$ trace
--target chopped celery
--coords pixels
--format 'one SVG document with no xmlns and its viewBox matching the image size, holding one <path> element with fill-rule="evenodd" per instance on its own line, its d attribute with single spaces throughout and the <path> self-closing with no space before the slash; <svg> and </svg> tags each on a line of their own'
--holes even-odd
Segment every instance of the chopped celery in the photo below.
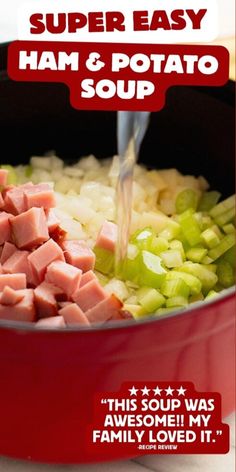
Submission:
<svg viewBox="0 0 236 472">
<path fill-rule="evenodd" d="M 170 298 L 166 301 L 166 306 L 167 308 L 182 307 L 186 307 L 188 304 L 188 299 L 183 296 L 178 296 Z"/>
<path fill-rule="evenodd" d="M 190 246 L 194 246 L 200 243 L 201 239 L 201 234 L 199 225 L 194 217 L 194 213 L 193 210 L 189 209 L 190 210 L 187 210 L 179 216 L 179 221 L 181 228 L 183 234 Z"/>
<path fill-rule="evenodd" d="M 176 238 L 179 234 L 181 229 L 179 223 L 175 222 L 177 221 L 171 220 L 169 218 L 169 221 L 166 226 L 159 234 L 159 236 L 164 238 L 169 241 L 170 241 Z"/>
<path fill-rule="evenodd" d="M 142 251 L 141 254 L 140 266 L 139 281 L 140 285 L 144 285 L 155 288 L 159 288 L 163 281 L 167 272 L 162 266 L 160 257 L 151 253 L 147 251 Z"/>
<path fill-rule="evenodd" d="M 214 224 L 211 228 L 216 234 L 219 238 L 220 239 L 222 239 L 224 237 L 224 233 L 221 230 L 218 225 Z"/>
<path fill-rule="evenodd" d="M 209 292 L 205 298 L 205 300 L 207 300 L 213 298 L 219 294 L 214 290 L 213 290 L 209 291 Z"/>
<path fill-rule="evenodd" d="M 235 268 L 236 262 L 236 248 L 234 245 L 233 247 L 229 249 L 229 250 L 225 252 L 221 259 L 226 261 L 229 262 L 232 267 Z"/>
<path fill-rule="evenodd" d="M 213 261 L 212 257 L 211 259 L 207 254 L 202 260 L 201 263 L 207 265 L 212 263 Z"/>
<path fill-rule="evenodd" d="M 9 165 L 1 165 L 0 168 L 3 169 L 8 170 L 7 183 L 9 185 L 16 185 L 18 181 L 17 173 L 16 172 L 13 166 Z"/>
<path fill-rule="evenodd" d="M 25 176 L 29 178 L 29 176 L 30 178 L 33 172 L 33 167 L 30 165 L 26 165 L 24 171 L 25 169 Z"/>
<path fill-rule="evenodd" d="M 139 275 L 140 257 L 140 253 L 136 245 L 132 244 L 129 244 L 128 247 L 127 256 L 123 264 L 122 269 L 122 274 L 121 272 L 122 279 L 126 280 L 137 281 Z"/>
<path fill-rule="evenodd" d="M 215 222 L 220 226 L 224 226 L 225 224 L 229 223 L 234 219 L 235 215 L 235 207 L 234 207 L 214 218 Z"/>
<path fill-rule="evenodd" d="M 165 238 L 161 237 L 154 237 L 150 248 L 150 252 L 154 253 L 154 254 L 158 255 L 162 252 L 168 249 L 169 248 L 169 244 L 167 240 Z"/>
<path fill-rule="evenodd" d="M 171 309 L 169 306 L 169 308 L 163 307 L 161 308 L 159 308 L 155 313 L 156 316 L 162 315 L 168 313 L 170 313 Z"/>
<path fill-rule="evenodd" d="M 212 271 L 210 272 L 216 273 L 217 269 L 217 265 L 216 264 L 212 264 L 213 263 L 209 264 L 201 264 L 202 267 L 207 268 L 205 269 Z"/>
<path fill-rule="evenodd" d="M 214 223 L 212 219 L 209 215 L 203 215 L 202 217 L 201 226 L 201 230 L 204 231 L 204 230 L 209 228 L 213 226 Z"/>
<path fill-rule="evenodd" d="M 198 294 L 190 296 L 189 301 L 189 303 L 194 303 L 199 301 L 203 301 L 204 299 L 204 297 L 202 293 L 201 292 Z"/>
<path fill-rule="evenodd" d="M 190 288 L 189 287 L 183 279 L 179 278 L 177 279 L 169 280 L 165 280 L 162 285 L 161 288 L 161 293 L 167 297 L 169 298 L 171 297 L 182 296 L 186 298 L 188 298 L 190 292 Z"/>
<path fill-rule="evenodd" d="M 137 298 L 138 303 L 142 297 L 143 298 L 147 293 L 149 293 L 150 290 L 152 290 L 150 287 L 144 286 L 142 287 L 141 287 L 137 290 L 136 294 Z"/>
<path fill-rule="evenodd" d="M 235 229 L 236 229 L 234 225 L 232 223 L 228 223 L 230 224 L 227 224 L 223 226 L 223 230 L 226 234 L 235 233 Z"/>
<path fill-rule="evenodd" d="M 96 275 L 101 285 L 104 286 L 109 282 L 109 278 L 100 272 L 99 271 L 95 271 L 95 275 Z"/>
<path fill-rule="evenodd" d="M 190 290 L 190 294 L 198 294 L 200 293 L 202 288 L 202 284 L 200 280 L 195 276 L 191 274 L 183 272 L 175 271 L 171 270 L 166 276 L 166 281 L 172 280 L 181 279 L 187 284 Z"/>
<path fill-rule="evenodd" d="M 200 264 L 196 263 L 186 262 L 182 267 L 177 270 L 190 274 L 194 276 L 199 280 L 200 280 L 202 285 L 202 289 L 205 294 L 206 290 L 207 292 L 214 287 L 218 280 L 218 278 L 216 274 L 210 270 Z"/>
<path fill-rule="evenodd" d="M 218 202 L 221 196 L 221 195 L 219 192 L 215 191 L 210 191 L 204 193 L 200 200 L 198 208 L 198 211 L 202 211 L 207 212 L 213 208 Z"/>
<path fill-rule="evenodd" d="M 110 251 L 98 247 L 94 247 L 93 251 L 94 251 L 96 257 L 95 268 L 95 269 L 103 274 L 109 274 L 113 273 L 114 269 L 114 253 Z"/>
<path fill-rule="evenodd" d="M 183 264 L 183 260 L 182 255 L 180 251 L 176 249 L 170 249 L 166 251 L 165 251 L 160 254 L 160 256 L 164 264 L 167 268 L 173 268 L 181 266 Z"/>
<path fill-rule="evenodd" d="M 134 244 L 129 243 L 128 245 L 127 252 L 127 257 L 132 260 L 133 260 L 138 256 L 139 252 L 139 251 L 136 245 Z"/>
<path fill-rule="evenodd" d="M 148 290 L 139 300 L 140 305 L 149 313 L 153 312 L 165 304 L 165 300 L 164 296 L 155 289 L 151 288 L 148 289 Z"/>
<path fill-rule="evenodd" d="M 137 231 L 132 235 L 129 242 L 135 245 L 141 250 L 151 250 L 152 242 L 155 237 L 155 234 L 152 228 L 148 227 Z"/>
<path fill-rule="evenodd" d="M 229 262 L 225 261 L 221 260 L 223 261 L 220 261 L 217 267 L 217 274 L 219 283 L 225 288 L 227 288 L 233 285 L 234 285 L 235 282 L 233 269 Z"/>
<path fill-rule="evenodd" d="M 132 314 L 135 319 L 138 319 L 149 315 L 149 313 L 145 312 L 144 308 L 139 305 L 131 304 L 124 304 L 124 310 L 126 310 Z"/>
<path fill-rule="evenodd" d="M 217 246 L 212 249 L 208 252 L 209 257 L 210 257 L 214 260 L 218 259 L 223 254 L 235 245 L 235 235 L 233 234 L 229 234 L 225 236 L 224 237 Z"/>
<path fill-rule="evenodd" d="M 204 242 L 207 246 L 209 249 L 213 248 L 219 244 L 220 242 L 220 238 L 212 228 L 207 228 L 201 235 L 201 237 Z"/>
<path fill-rule="evenodd" d="M 175 204 L 176 210 L 177 213 L 180 214 L 192 207 L 193 210 L 196 210 L 198 202 L 198 194 L 192 189 L 186 189 L 182 191 L 177 195 L 177 196 Z"/>
<path fill-rule="evenodd" d="M 175 240 L 171 241 L 169 245 L 170 249 L 175 249 L 176 251 L 176 249 L 180 251 L 183 261 L 185 261 L 186 258 L 184 248 L 182 242 L 178 240 Z"/>
<path fill-rule="evenodd" d="M 190 249 L 186 252 L 186 255 L 187 259 L 193 262 L 201 262 L 204 257 L 205 257 L 207 253 L 207 249 L 199 247 L 195 247 Z"/>
<path fill-rule="evenodd" d="M 211 217 L 215 219 L 215 218 L 231 209 L 235 206 L 235 195 L 232 195 L 212 208 L 209 213 Z"/>
</svg>

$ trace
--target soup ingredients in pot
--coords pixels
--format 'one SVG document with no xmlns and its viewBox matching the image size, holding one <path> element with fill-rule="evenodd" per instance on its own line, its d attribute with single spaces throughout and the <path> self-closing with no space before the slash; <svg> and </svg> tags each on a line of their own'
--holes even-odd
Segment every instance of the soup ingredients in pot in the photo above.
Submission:
<svg viewBox="0 0 236 472">
<path fill-rule="evenodd" d="M 187 308 L 189 304 L 212 299 L 220 292 L 234 284 L 235 248 L 235 228 L 234 224 L 235 204 L 234 195 L 220 202 L 220 193 L 208 190 L 208 185 L 204 177 L 183 176 L 176 169 L 162 170 L 149 170 L 136 164 L 134 168 L 134 175 L 131 226 L 127 255 L 118 278 L 114 272 L 115 249 L 117 238 L 117 226 L 115 220 L 115 191 L 119 169 L 117 157 L 99 162 L 94 156 L 85 157 L 72 166 L 66 166 L 57 156 L 50 155 L 43 157 L 33 157 L 28 166 L 3 166 L 0 170 L 1 187 L 0 204 L 0 319 L 34 322 L 36 327 L 51 327 L 82 326 L 87 329 L 94 324 L 127 319 L 145 319 L 149 316 L 159 316 L 172 310 Z M 13 174 L 16 183 L 11 183 Z"/>
</svg>

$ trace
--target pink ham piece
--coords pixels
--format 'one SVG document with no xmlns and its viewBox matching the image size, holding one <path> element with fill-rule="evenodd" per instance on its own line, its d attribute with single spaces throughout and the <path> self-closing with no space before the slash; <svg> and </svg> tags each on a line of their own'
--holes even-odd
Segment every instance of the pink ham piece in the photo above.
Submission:
<svg viewBox="0 0 236 472">
<path fill-rule="evenodd" d="M 94 306 L 108 297 L 107 293 L 104 290 L 100 285 L 98 281 L 94 280 L 92 280 L 84 285 L 84 286 L 73 293 L 72 298 L 74 302 L 78 304 L 81 309 L 85 312 Z"/>
<path fill-rule="evenodd" d="M 49 234 L 55 231 L 60 224 L 60 222 L 58 218 L 56 216 L 53 210 L 54 209 L 50 209 L 45 211 L 47 223 L 47 227 L 48 227 Z"/>
<path fill-rule="evenodd" d="M 0 291 L 3 291 L 4 287 L 7 286 L 11 287 L 11 288 L 16 290 L 25 289 L 26 287 L 26 275 L 23 273 L 17 273 L 15 274 L 0 274 Z"/>
<path fill-rule="evenodd" d="M 64 301 L 60 302 L 59 300 L 58 305 L 58 307 L 61 308 L 63 308 L 71 304 L 71 301 L 66 301 L 62 302 Z"/>
<path fill-rule="evenodd" d="M 17 249 L 15 245 L 9 242 L 5 242 L 1 255 L 0 262 L 2 264 L 4 264 L 9 257 L 11 257 L 14 252 L 18 250 Z"/>
<path fill-rule="evenodd" d="M 97 238 L 95 246 L 106 250 L 114 252 L 115 250 L 115 246 L 117 239 L 117 225 L 111 222 L 107 221 L 105 221 L 102 226 Z"/>
<path fill-rule="evenodd" d="M 80 283 L 80 288 L 84 287 L 83 286 L 89 282 L 93 281 L 94 280 L 98 281 L 98 280 L 96 276 L 92 270 L 87 271 L 86 273 L 82 274 L 82 275 Z"/>
<path fill-rule="evenodd" d="M 5 206 L 5 210 L 12 213 L 12 214 L 17 215 L 22 213 L 27 210 L 27 205 L 26 207 L 24 193 L 25 189 L 32 188 L 33 186 L 32 182 L 29 182 L 18 187 L 14 187 L 9 189 L 5 192 L 5 200 L 4 198 Z"/>
<path fill-rule="evenodd" d="M 119 313 L 123 305 L 123 303 L 113 294 L 112 294 L 108 296 L 104 300 L 97 304 L 87 311 L 85 313 L 90 323 L 103 323 L 115 316 L 119 316 Z"/>
<path fill-rule="evenodd" d="M 55 195 L 53 189 L 46 183 L 41 183 L 36 185 L 35 185 L 30 188 L 25 189 L 24 193 L 25 199 L 26 208 L 29 209 L 35 207 L 37 207 L 47 209 L 57 206 L 56 205 Z"/>
<path fill-rule="evenodd" d="M 4 273 L 3 272 L 3 271 L 1 263 L 0 264 L 0 274 Z"/>
<path fill-rule="evenodd" d="M 31 322 L 35 321 L 36 315 L 34 304 L 34 295 L 32 289 L 26 289 L 24 290 L 19 290 L 18 294 L 23 296 L 22 300 L 14 305 L 9 307 L 0 303 L 0 319 L 16 321 Z M 18 275 L 20 274 L 15 274 Z"/>
<path fill-rule="evenodd" d="M 11 232 L 10 222 L 9 221 L 12 216 L 13 218 L 13 215 L 9 214 L 4 211 L 2 212 L 0 212 L 0 245 L 4 244 L 5 242 L 10 240 Z"/>
<path fill-rule="evenodd" d="M 32 268 L 33 273 L 36 278 L 39 282 L 42 282 L 46 273 L 47 268 L 53 261 L 58 260 L 65 261 L 64 257 L 63 252 L 59 245 L 52 239 L 49 239 L 48 241 L 38 248 L 33 251 L 28 257 L 28 260 Z"/>
<path fill-rule="evenodd" d="M 130 319 L 134 319 L 132 315 L 129 311 L 121 309 L 119 312 L 115 313 L 113 313 L 112 317 L 108 320 L 111 321 L 118 321 Z"/>
<path fill-rule="evenodd" d="M 24 297 L 21 290 L 15 290 L 8 286 L 5 286 L 2 293 L 0 298 L 0 302 L 1 304 L 11 306 L 16 304 L 20 302 Z"/>
<path fill-rule="evenodd" d="M 63 241 L 62 247 L 64 251 L 64 255 L 67 262 L 72 265 L 82 270 L 82 272 L 86 272 L 94 269 L 95 263 L 95 255 L 93 252 L 83 240 L 79 241 L 73 240 Z"/>
<path fill-rule="evenodd" d="M 30 265 L 28 261 L 28 255 L 31 254 L 27 251 L 25 251 L 15 250 L 11 256 L 6 260 L 2 267 L 4 273 L 14 274 L 17 273 L 23 273 L 25 274 L 27 279 L 27 283 L 31 285 L 35 285 L 38 283 L 37 282 L 33 276 L 32 270 Z"/>
<path fill-rule="evenodd" d="M 43 243 L 49 239 L 49 236 L 46 219 L 44 211 L 42 208 L 31 208 L 31 209 L 15 217 L 11 218 L 10 222 L 12 230 L 12 235 L 15 243 L 18 248 L 23 249 L 31 249 Z"/>
<path fill-rule="evenodd" d="M 53 285 L 46 282 L 42 282 L 34 291 L 35 303 L 37 314 L 39 318 L 46 318 L 52 316 L 56 316 L 58 311 L 57 308 L 57 301 L 56 297 L 62 295 L 62 290 L 57 287 L 53 286 Z"/>
<path fill-rule="evenodd" d="M 66 326 L 63 316 L 53 316 L 55 317 L 43 318 L 41 319 L 36 322 L 35 325 L 36 328 L 65 328 Z"/>
<path fill-rule="evenodd" d="M 67 326 L 76 325 L 90 326 L 90 324 L 86 316 L 76 303 L 71 303 L 73 304 L 69 304 L 60 310 L 59 309 L 59 314 L 63 316 L 65 322 Z"/>
<path fill-rule="evenodd" d="M 0 169 L 0 185 L 5 186 L 7 184 L 8 170 L 6 169 Z"/>
<path fill-rule="evenodd" d="M 0 208 L 3 208 L 4 206 L 4 201 L 1 191 L 0 193 Z"/>
<path fill-rule="evenodd" d="M 65 262 L 55 261 L 50 264 L 47 269 L 45 280 L 50 283 L 59 287 L 63 290 L 66 295 L 70 298 L 74 291 L 79 287 L 82 271 L 79 269 Z"/>
</svg>

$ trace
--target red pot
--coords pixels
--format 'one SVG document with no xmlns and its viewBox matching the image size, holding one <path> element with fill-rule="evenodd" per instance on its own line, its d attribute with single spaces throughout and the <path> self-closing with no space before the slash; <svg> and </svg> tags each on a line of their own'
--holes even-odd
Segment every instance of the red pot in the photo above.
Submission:
<svg viewBox="0 0 236 472">
<path fill-rule="evenodd" d="M 192 381 L 198 391 L 221 392 L 223 417 L 227 415 L 235 408 L 235 309 L 234 289 L 229 289 L 215 301 L 196 305 L 190 309 L 143 322 L 106 325 L 103 329 L 54 331 L 35 330 L 31 326 L 0 321 L 0 454 L 15 457 L 45 462 L 74 463 L 110 459 L 108 447 L 106 457 L 91 455 L 86 445 L 85 436 L 86 427 L 92 420 L 92 402 L 95 391 L 117 391 L 123 381 Z M 146 164 L 165 167 L 175 166 L 184 172 L 206 175 L 214 188 L 221 189 L 225 196 L 232 191 L 233 183 L 234 134 L 233 119 L 233 87 L 231 83 L 219 89 L 175 88 L 168 95 L 166 107 L 159 113 L 153 114 L 151 124 L 142 148 L 141 158 Z M 13 163 L 26 161 L 30 155 L 53 149 L 68 159 L 93 152 L 98 156 L 112 155 L 116 150 L 114 113 L 90 113 L 72 110 L 68 103 L 68 94 L 65 86 L 49 84 L 20 84 L 9 81 L 3 69 L 0 82 L 0 128 L 2 132 L 1 141 L 3 161 Z M 4 70 L 4 48 L 0 52 Z"/>
</svg>

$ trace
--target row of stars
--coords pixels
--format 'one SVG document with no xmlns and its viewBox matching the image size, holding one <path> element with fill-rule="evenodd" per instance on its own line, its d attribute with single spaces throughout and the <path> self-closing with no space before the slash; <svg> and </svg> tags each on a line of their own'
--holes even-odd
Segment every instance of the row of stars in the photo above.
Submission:
<svg viewBox="0 0 236 472">
<path fill-rule="evenodd" d="M 165 395 L 168 396 L 173 396 L 173 392 L 176 390 L 177 393 L 178 391 L 178 396 L 182 395 L 185 396 L 186 388 L 185 390 L 182 386 L 178 389 L 174 389 L 169 386 L 167 389 L 160 389 L 158 386 L 154 389 L 148 389 L 146 386 L 142 389 L 138 389 L 133 386 L 130 390 L 129 388 L 130 394 L 132 396 L 137 396 L 137 392 L 140 391 L 142 392 L 142 396 L 148 395 L 147 396 L 152 395 L 148 392 L 154 392 L 154 396 L 158 396 L 157 395 L 161 396 L 162 392 L 166 392 Z"/>
</svg>

